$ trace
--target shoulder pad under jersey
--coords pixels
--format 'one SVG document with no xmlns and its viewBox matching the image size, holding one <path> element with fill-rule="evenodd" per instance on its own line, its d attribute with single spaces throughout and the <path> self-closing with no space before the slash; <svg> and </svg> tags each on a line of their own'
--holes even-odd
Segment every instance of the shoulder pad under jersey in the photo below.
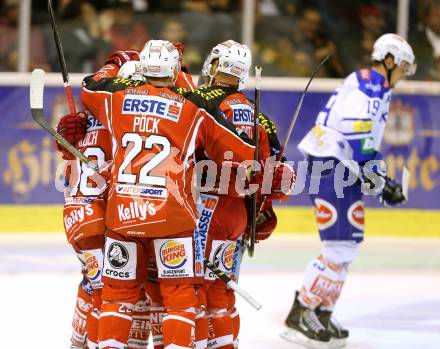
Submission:
<svg viewBox="0 0 440 349">
<path fill-rule="evenodd" d="M 103 78 L 97 81 L 93 79 L 94 75 L 90 75 L 83 79 L 83 87 L 89 90 L 94 91 L 100 91 L 111 92 L 111 93 L 123 90 L 129 87 L 136 87 L 141 86 L 146 84 L 142 81 L 138 81 L 127 79 L 121 77 Z"/>
<path fill-rule="evenodd" d="M 206 87 L 197 89 L 185 96 L 200 108 L 204 109 L 211 114 L 216 114 L 219 109 L 220 103 L 231 93 L 227 89 L 219 87 L 209 86 L 211 87 Z"/>
</svg>

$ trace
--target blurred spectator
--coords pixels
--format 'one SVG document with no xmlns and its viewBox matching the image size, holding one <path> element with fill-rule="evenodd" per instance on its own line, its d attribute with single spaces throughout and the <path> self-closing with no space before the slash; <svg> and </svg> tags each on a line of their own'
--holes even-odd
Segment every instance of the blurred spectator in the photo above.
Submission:
<svg viewBox="0 0 440 349">
<path fill-rule="evenodd" d="M 214 12 L 232 12 L 238 10 L 241 1 L 225 0 L 186 0 L 182 3 L 183 10 L 193 12 L 207 13 Z"/>
<path fill-rule="evenodd" d="M 94 70 L 94 64 L 97 53 L 104 43 L 100 38 L 100 32 L 97 14 L 93 6 L 87 0 L 62 0 L 59 4 L 57 11 L 58 27 L 68 70 L 71 72 L 90 72 Z M 52 29 L 47 24 L 47 38 L 49 61 L 53 71 L 58 71 L 60 70 L 56 47 L 53 38 Z"/>
<path fill-rule="evenodd" d="M 204 58 L 199 50 L 194 46 L 187 40 L 188 33 L 181 22 L 176 19 L 170 19 L 172 18 L 166 20 L 159 34 L 159 38 L 164 40 L 168 40 L 172 42 L 182 42 L 185 48 L 184 50 L 183 59 L 188 69 L 192 73 L 198 73 L 199 70 L 204 60 Z"/>
<path fill-rule="evenodd" d="M 19 40 L 18 35 L 18 22 L 19 0 L 6 0 L 1 4 L 0 21 L 0 71 L 16 71 L 18 67 L 18 45 Z M 29 69 L 40 68 L 48 70 L 45 42 L 45 38 L 42 30 L 38 27 L 32 27 L 30 35 Z"/>
<path fill-rule="evenodd" d="M 322 67 L 319 76 L 328 77 L 339 77 L 343 75 L 343 69 L 337 49 L 335 44 L 327 34 L 323 24 L 320 12 L 315 7 L 306 7 L 301 11 L 301 15 L 296 24 L 296 26 L 292 26 L 292 32 L 291 37 L 294 50 L 308 56 L 307 60 L 310 66 L 309 72 L 305 75 L 310 75 L 319 62 L 328 55 L 332 57 L 325 66 Z"/>
<path fill-rule="evenodd" d="M 363 68 L 371 64 L 371 54 L 375 40 L 387 31 L 386 25 L 385 12 L 384 8 L 377 5 L 364 5 L 359 6 L 357 10 L 357 15 L 354 22 L 350 22 L 350 31 L 345 26 L 343 31 L 340 30 L 336 32 L 336 35 L 344 35 L 344 40 L 340 40 L 338 48 L 345 68 L 344 75 L 352 71 Z"/>
<path fill-rule="evenodd" d="M 255 62 L 262 65 L 264 74 L 270 76 L 280 76 L 287 77 L 291 76 L 298 77 L 302 77 L 309 76 L 313 70 L 310 59 L 309 54 L 300 48 L 292 44 L 291 40 L 286 37 L 280 37 L 275 39 L 269 44 L 267 43 L 261 46 L 257 45 L 257 49 L 254 53 Z"/>
<path fill-rule="evenodd" d="M 360 52 L 358 64 L 357 68 L 363 68 L 371 64 L 371 52 L 373 51 L 373 47 L 374 43 L 378 37 L 385 33 L 385 24 L 384 11 L 381 7 L 365 5 L 360 7 L 359 15 L 361 27 L 360 48 Z"/>
<path fill-rule="evenodd" d="M 106 53 L 107 54 L 113 51 L 132 49 L 141 51 L 150 37 L 145 25 L 137 21 L 134 15 L 134 11 L 131 2 L 119 2 L 110 9 L 104 10 L 101 14 L 99 19 L 100 27 L 104 40 L 108 43 L 109 47 Z"/>
<path fill-rule="evenodd" d="M 266 73 L 275 75 L 305 77 L 310 76 L 320 61 L 328 55 L 332 56 L 331 60 L 321 69 L 319 76 L 324 77 L 340 77 L 343 73 L 343 69 L 336 46 L 327 33 L 320 12 L 314 7 L 308 6 L 302 9 L 295 8 L 295 11 L 300 10 L 300 17 L 295 21 L 290 17 L 281 16 L 274 21 L 273 17 L 258 16 L 257 22 L 257 39 L 259 43 L 256 47 L 259 51 L 255 56 L 257 61 L 260 59 Z M 261 57 L 257 57 L 260 53 Z"/>
<path fill-rule="evenodd" d="M 163 13 L 178 12 L 182 11 L 182 7 L 184 2 L 183 0 L 148 0 L 148 11 L 151 12 L 161 12 Z"/>
<path fill-rule="evenodd" d="M 415 38 L 411 42 L 415 52 L 416 60 L 418 65 L 415 78 L 423 80 L 440 80 L 440 3 L 437 1 L 432 1 L 427 4 L 423 12 L 422 25 Z"/>
</svg>

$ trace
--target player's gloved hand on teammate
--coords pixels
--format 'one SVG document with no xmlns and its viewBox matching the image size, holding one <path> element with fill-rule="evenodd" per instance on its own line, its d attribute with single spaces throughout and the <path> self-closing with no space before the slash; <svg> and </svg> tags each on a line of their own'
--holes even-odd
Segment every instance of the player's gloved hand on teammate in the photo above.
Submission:
<svg viewBox="0 0 440 349">
<path fill-rule="evenodd" d="M 178 50 L 179 56 L 179 63 L 183 72 L 188 73 L 188 70 L 183 60 L 184 45 L 182 42 L 178 41 L 177 42 L 173 42 L 173 44 L 176 48 Z"/>
<path fill-rule="evenodd" d="M 394 180 L 386 176 L 385 181 L 385 185 L 382 192 L 379 197 L 380 202 L 385 206 L 394 206 L 402 203 L 406 201 L 402 188 L 401 184 L 398 183 Z"/>
<path fill-rule="evenodd" d="M 82 112 L 79 112 L 75 114 L 68 114 L 63 116 L 59 121 L 57 128 L 57 132 L 70 143 L 75 146 L 75 144 L 85 136 L 87 128 L 87 119 L 86 114 Z M 70 153 L 64 146 L 58 142 L 56 142 L 57 149 L 62 152 L 62 157 L 66 160 L 70 160 L 75 159 L 75 156 Z"/>
<path fill-rule="evenodd" d="M 272 204 L 271 206 L 261 212 L 260 212 L 256 220 L 257 223 L 256 228 L 256 241 L 260 241 L 265 240 L 270 237 L 277 225 L 277 218 L 275 212 L 273 211 Z"/>
<path fill-rule="evenodd" d="M 270 186 L 270 193 L 267 198 L 280 201 L 287 200 L 289 193 L 292 189 L 296 179 L 296 174 L 293 168 L 288 163 L 278 163 L 273 166 L 266 166 L 266 161 L 261 159 L 260 163 L 262 171 L 258 171 L 252 174 L 250 182 L 253 184 L 258 184 L 263 195 L 267 194 L 267 190 Z M 271 178 L 272 180 L 271 184 L 265 182 Z"/>
<path fill-rule="evenodd" d="M 137 51 L 133 50 L 127 50 L 123 51 L 116 51 L 111 54 L 106 58 L 105 63 L 106 64 L 114 64 L 118 66 L 119 68 L 125 63 L 129 61 L 139 61 L 140 59 L 139 54 Z"/>
</svg>

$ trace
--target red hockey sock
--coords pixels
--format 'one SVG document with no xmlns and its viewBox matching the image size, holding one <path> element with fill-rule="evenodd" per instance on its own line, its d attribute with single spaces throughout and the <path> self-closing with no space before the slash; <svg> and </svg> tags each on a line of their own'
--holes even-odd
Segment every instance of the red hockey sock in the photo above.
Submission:
<svg viewBox="0 0 440 349">
<path fill-rule="evenodd" d="M 150 313 L 150 317 L 149 319 L 150 323 L 150 327 L 153 341 L 154 349 L 163 349 L 163 343 L 162 324 L 162 320 L 165 315 L 165 310 L 163 306 L 150 306 L 149 309 Z"/>
<path fill-rule="evenodd" d="M 195 322 L 195 349 L 203 349 L 207 348 L 209 323 L 207 315 L 205 311 L 203 310 L 197 312 Z"/>
<path fill-rule="evenodd" d="M 129 303 L 121 303 L 117 302 L 113 303 L 109 303 L 103 302 L 101 309 L 101 313 L 99 321 L 99 349 L 125 349 L 127 345 L 132 322 L 132 317 L 134 305 Z"/>
<path fill-rule="evenodd" d="M 208 347 L 211 349 L 217 348 L 226 349 L 233 349 L 233 323 L 229 313 L 228 313 L 226 309 L 221 309 L 219 310 L 210 312 L 209 319 L 209 328 Z"/>
<path fill-rule="evenodd" d="M 149 314 L 149 308 L 147 305 L 147 300 L 144 293 L 142 293 L 142 298 L 135 304 L 134 309 L 132 316 L 132 323 L 128 343 L 128 349 L 147 349 L 148 345 L 148 341 L 150 333 Z"/>
<path fill-rule="evenodd" d="M 185 348 L 192 349 L 193 347 L 195 335 L 195 313 L 191 312 L 181 311 L 171 311 L 173 310 L 167 312 L 163 319 L 163 326 L 162 324 L 163 332 L 164 348 L 167 349 L 167 347 L 174 348 Z"/>
<path fill-rule="evenodd" d="M 92 296 L 85 292 L 82 286 L 82 283 L 79 284 L 77 295 L 77 299 L 72 322 L 72 334 L 71 341 L 73 345 L 78 346 L 83 346 L 85 342 L 86 338 L 86 331 L 87 321 L 88 315 L 91 310 L 92 306 Z"/>
<path fill-rule="evenodd" d="M 232 320 L 233 328 L 233 340 L 234 348 L 238 348 L 238 338 L 240 327 L 240 316 L 238 311 L 235 306 L 233 308 L 229 310 L 230 316 Z"/>
<path fill-rule="evenodd" d="M 87 320 L 87 343 L 88 349 L 98 349 L 98 327 L 102 301 L 101 296 L 102 289 L 98 289 L 93 291 L 92 296 L 92 309 L 89 314 Z"/>
</svg>

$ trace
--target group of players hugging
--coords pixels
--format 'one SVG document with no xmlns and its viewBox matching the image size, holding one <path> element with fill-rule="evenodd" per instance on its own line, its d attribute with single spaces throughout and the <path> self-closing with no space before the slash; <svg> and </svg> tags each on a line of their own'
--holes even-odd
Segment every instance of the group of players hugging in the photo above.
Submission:
<svg viewBox="0 0 440 349">
<path fill-rule="evenodd" d="M 65 191 L 64 224 L 67 237 L 82 265 L 82 280 L 79 285 L 72 327 L 71 349 L 147 348 L 150 337 L 155 349 L 212 348 L 237 348 L 240 323 L 234 292 L 205 265 L 204 258 L 236 281 L 249 233 L 250 199 L 243 187 L 258 186 L 256 240 L 261 241 L 269 237 L 278 223 L 271 201 L 285 201 L 295 183 L 295 171 L 287 164 L 285 154 L 279 162 L 273 161 L 281 149 L 274 122 L 264 113 L 258 114 L 258 145 L 254 141 L 254 119 L 255 103 L 242 92 L 251 68 L 251 51 L 245 45 L 229 40 L 215 46 L 207 57 L 196 88 L 182 60 L 183 45 L 161 40 L 149 40 L 140 53 L 132 50 L 113 52 L 97 73 L 84 78 L 81 95 L 84 112 L 62 116 L 56 130 L 101 169 L 98 174 L 78 160 L 61 145 L 56 145 L 65 160 Z M 321 189 L 311 197 L 316 209 L 323 249 L 322 254 L 307 267 L 304 283 L 285 322 L 286 328 L 281 337 L 295 343 L 314 348 L 343 347 L 348 334 L 334 319 L 332 313 L 347 274 L 347 268 L 357 253 L 359 244 L 363 239 L 363 222 L 362 181 L 348 188 L 342 200 L 333 191 L 333 165 L 321 178 Z M 372 67 L 355 72 L 344 81 L 318 116 L 315 126 L 299 145 L 308 160 L 337 161 L 353 159 L 361 165 L 380 156 L 378 150 L 385 123 L 391 91 L 397 81 L 412 73 L 415 59 L 408 44 L 396 34 L 386 34 L 376 41 Z M 390 205 L 402 202 L 400 185 L 385 176 L 384 190 L 379 196 Z M 253 171 L 256 146 L 261 172 Z M 322 221 L 322 211 L 331 214 L 331 219 Z M 313 166 L 309 166 L 307 179 L 313 179 Z M 384 171 L 376 165 L 371 171 Z"/>
</svg>

